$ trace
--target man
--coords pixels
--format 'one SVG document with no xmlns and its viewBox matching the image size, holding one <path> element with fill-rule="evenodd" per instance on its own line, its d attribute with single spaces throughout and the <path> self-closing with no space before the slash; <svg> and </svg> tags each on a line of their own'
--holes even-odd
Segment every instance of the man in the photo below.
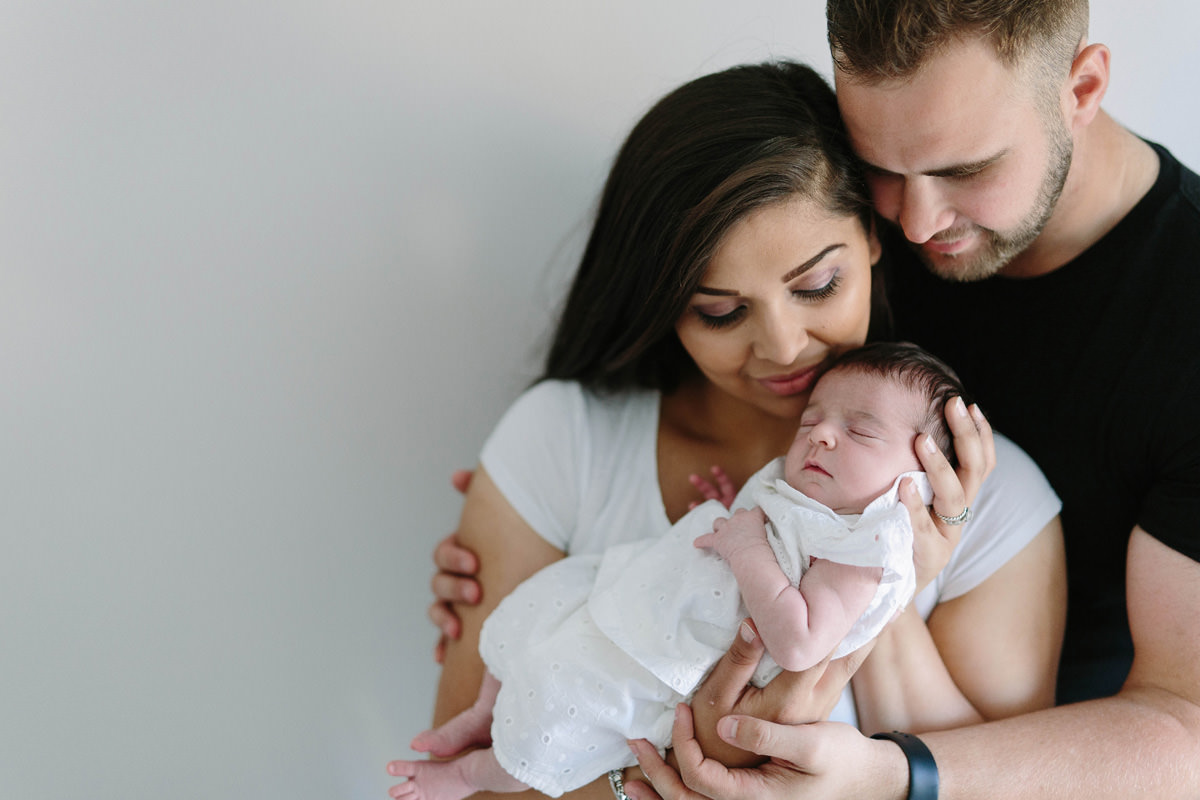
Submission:
<svg viewBox="0 0 1200 800">
<path fill-rule="evenodd" d="M 740 718 L 723 721 L 724 739 L 795 765 L 783 776 L 777 762 L 748 779 L 701 762 L 689 743 L 675 748 L 690 786 L 715 797 L 752 796 L 891 798 L 1200 798 L 1200 328 L 1193 322 L 1200 300 L 1200 180 L 1165 151 L 1122 128 L 1099 107 L 1108 83 L 1109 50 L 1086 41 L 1087 0 L 952 2 L 948 0 L 830 0 L 827 9 L 838 99 L 851 141 L 865 164 L 877 211 L 896 228 L 885 248 L 894 258 L 891 284 L 898 335 L 918 342 L 955 365 L 998 429 L 1016 440 L 1038 461 L 1062 499 L 1070 602 L 1059 685 L 1059 707 L 999 722 L 920 736 L 936 763 L 942 790 L 918 774 L 925 762 L 919 741 L 879 742 L 824 724 L 788 728 Z M 649 771 L 665 797 L 684 796 L 682 787 L 651 758 Z"/>
</svg>

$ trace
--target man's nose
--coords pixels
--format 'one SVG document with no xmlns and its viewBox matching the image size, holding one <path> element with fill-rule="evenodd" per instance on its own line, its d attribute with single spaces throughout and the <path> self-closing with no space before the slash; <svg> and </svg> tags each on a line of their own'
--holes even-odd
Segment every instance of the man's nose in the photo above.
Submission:
<svg viewBox="0 0 1200 800">
<path fill-rule="evenodd" d="M 906 237 L 912 242 L 919 244 L 926 242 L 938 233 L 950 227 L 954 218 L 953 211 L 940 190 L 937 179 L 927 176 L 916 176 L 905 179 L 903 191 L 901 197 L 898 221 Z"/>
</svg>

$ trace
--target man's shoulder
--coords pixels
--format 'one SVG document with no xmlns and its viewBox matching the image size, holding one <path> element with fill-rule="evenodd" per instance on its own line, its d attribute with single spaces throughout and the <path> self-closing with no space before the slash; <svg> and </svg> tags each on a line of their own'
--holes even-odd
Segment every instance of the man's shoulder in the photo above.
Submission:
<svg viewBox="0 0 1200 800">
<path fill-rule="evenodd" d="M 1180 192 L 1185 199 L 1190 205 L 1193 211 L 1200 215 L 1200 176 L 1185 165 L 1181 165 Z"/>
<path fill-rule="evenodd" d="M 1187 211 L 1192 214 L 1200 216 L 1200 176 L 1192 169 L 1177 159 L 1165 146 L 1152 142 L 1147 142 L 1158 154 L 1163 175 L 1169 182 L 1166 190 L 1172 193 L 1177 191 L 1179 196 L 1183 199 Z"/>
</svg>

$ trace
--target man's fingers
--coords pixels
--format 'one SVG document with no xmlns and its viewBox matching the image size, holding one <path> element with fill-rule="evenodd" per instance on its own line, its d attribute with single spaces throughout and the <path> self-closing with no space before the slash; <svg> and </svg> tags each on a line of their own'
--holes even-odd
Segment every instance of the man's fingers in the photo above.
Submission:
<svg viewBox="0 0 1200 800">
<path fill-rule="evenodd" d="M 444 664 L 447 645 L 447 638 L 444 636 L 439 636 L 438 640 L 435 645 L 433 655 L 436 664 Z"/>
<path fill-rule="evenodd" d="M 433 557 L 436 568 L 442 572 L 468 576 L 475 575 L 479 569 L 478 559 L 474 552 L 459 545 L 455 534 L 451 533 L 438 543 L 434 550 Z"/>
<path fill-rule="evenodd" d="M 811 760 L 807 755 L 813 748 L 814 739 L 809 725 L 783 725 L 748 716 L 732 715 L 721 720 L 716 730 L 726 742 L 764 757 L 780 759 L 801 766 Z"/>
<path fill-rule="evenodd" d="M 451 603 L 464 603 L 470 605 L 475 605 L 480 601 L 481 589 L 479 585 L 474 579 L 456 576 L 448 573 L 441 572 L 435 574 L 431 580 L 431 588 L 435 597 L 439 601 Z"/>
<path fill-rule="evenodd" d="M 443 639 L 457 640 L 461 634 L 461 620 L 444 603 L 438 602 L 430 606 L 428 612 L 429 618 L 441 632 Z"/>
<path fill-rule="evenodd" d="M 468 490 L 474 474 L 473 470 L 460 469 L 453 472 L 451 476 L 451 480 L 452 486 L 460 493 L 465 495 Z"/>
</svg>

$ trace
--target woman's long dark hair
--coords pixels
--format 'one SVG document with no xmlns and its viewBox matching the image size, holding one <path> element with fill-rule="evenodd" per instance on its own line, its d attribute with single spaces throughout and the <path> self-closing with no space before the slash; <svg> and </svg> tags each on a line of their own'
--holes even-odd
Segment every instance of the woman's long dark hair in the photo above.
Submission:
<svg viewBox="0 0 1200 800">
<path fill-rule="evenodd" d="M 858 215 L 868 230 L 872 220 L 867 192 L 845 136 L 832 90 L 814 70 L 794 62 L 774 62 L 732 68 L 691 81 L 660 100 L 636 125 L 618 153 L 601 196 L 597 216 L 549 350 L 543 378 L 574 379 L 598 391 L 644 387 L 670 392 L 696 368 L 676 337 L 674 327 L 704 275 L 712 255 L 730 227 L 753 210 L 797 196 L 817 202 L 833 214 Z M 882 297 L 882 285 L 876 274 L 874 297 Z"/>
</svg>

